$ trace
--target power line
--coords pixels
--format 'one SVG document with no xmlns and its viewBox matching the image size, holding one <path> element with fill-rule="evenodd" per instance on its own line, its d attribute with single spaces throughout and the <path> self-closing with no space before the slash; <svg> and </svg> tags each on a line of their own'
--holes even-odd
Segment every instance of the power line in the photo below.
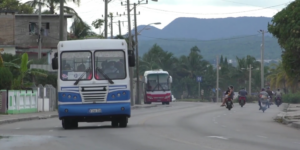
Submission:
<svg viewBox="0 0 300 150">
<path fill-rule="evenodd" d="M 218 41 L 231 40 L 244 38 L 256 36 L 261 35 L 259 34 L 256 34 L 252 35 L 244 36 L 240 37 L 230 38 L 222 39 L 206 40 L 188 40 L 172 39 L 163 38 L 155 37 L 151 37 L 147 36 L 139 35 L 140 36 L 148 38 L 163 40 L 170 41 L 175 41 L 190 42 L 203 42 Z"/>
<path fill-rule="evenodd" d="M 222 13 L 195 13 L 185 12 L 181 12 L 166 10 L 159 9 L 153 8 L 143 6 L 139 6 L 147 9 L 151 9 L 153 10 L 167 12 L 174 13 L 187 14 L 202 15 L 218 15 L 231 14 L 235 14 L 249 12 L 258 11 L 270 8 L 272 8 L 280 6 L 287 4 L 288 3 L 284 3 L 282 4 L 276 5 L 262 8 L 250 10 L 236 12 Z"/>
</svg>

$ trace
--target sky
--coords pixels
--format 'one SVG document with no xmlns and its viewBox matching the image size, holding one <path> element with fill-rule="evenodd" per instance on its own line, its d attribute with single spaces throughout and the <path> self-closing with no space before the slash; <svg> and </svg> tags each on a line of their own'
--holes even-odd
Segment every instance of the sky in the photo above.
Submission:
<svg viewBox="0 0 300 150">
<path fill-rule="evenodd" d="M 148 0 L 148 4 L 143 4 L 137 5 L 137 12 L 141 12 L 137 17 L 137 25 L 146 25 L 157 22 L 162 23 L 159 25 L 153 25 L 157 28 L 162 29 L 176 18 L 181 17 L 206 18 L 221 18 L 232 17 L 251 16 L 258 17 L 262 16 L 267 17 L 271 17 L 288 5 L 293 0 L 157 0 L 157 2 L 151 1 L 153 0 Z M 81 0 L 80 7 L 68 1 L 67 6 L 74 8 L 83 20 L 90 25 L 94 20 L 99 19 L 104 19 L 104 0 Z M 115 14 L 122 14 L 127 11 L 126 6 L 122 6 L 121 3 L 126 4 L 127 0 L 112 0 L 108 5 L 108 12 Z M 113 28 L 114 35 L 118 35 L 118 20 L 123 21 L 127 21 L 127 15 L 119 17 L 114 17 L 113 20 L 114 23 Z M 122 34 L 128 33 L 128 29 L 127 22 L 121 25 Z M 92 28 L 94 32 L 98 33 L 103 32 L 103 27 L 100 29 L 96 29 Z M 130 0 L 130 4 L 137 3 L 140 0 Z M 134 27 L 133 21 L 134 19 L 132 14 L 131 18 L 132 22 L 131 27 Z M 70 25 L 73 19 L 69 19 L 68 24 Z M 22 2 L 25 2 L 29 0 L 19 0 Z M 110 27 L 108 30 L 108 35 L 110 35 Z M 144 0 L 141 4 L 146 2 L 146 0 Z M 133 5 L 130 6 L 133 8 Z M 59 10 L 56 11 L 59 13 Z M 130 12 L 133 14 L 133 11 Z"/>
</svg>

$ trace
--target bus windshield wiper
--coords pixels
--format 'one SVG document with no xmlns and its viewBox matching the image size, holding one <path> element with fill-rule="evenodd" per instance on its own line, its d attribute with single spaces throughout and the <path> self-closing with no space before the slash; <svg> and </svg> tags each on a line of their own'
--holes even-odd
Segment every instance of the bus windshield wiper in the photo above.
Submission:
<svg viewBox="0 0 300 150">
<path fill-rule="evenodd" d="M 87 72 L 82 73 L 80 77 L 75 81 L 74 85 L 77 85 L 84 75 L 88 72 L 90 72 L 91 69 L 89 67 L 89 69 L 85 71 Z"/>
<path fill-rule="evenodd" d="M 80 77 L 75 81 L 74 85 L 77 85 L 82 78 L 86 73 L 85 71 L 84 73 L 82 73 Z"/>
<path fill-rule="evenodd" d="M 97 68 L 97 72 L 98 70 L 104 77 L 104 78 L 108 80 L 110 84 L 114 84 L 114 83 L 111 78 L 109 78 L 106 74 L 105 75 L 101 69 Z"/>
</svg>

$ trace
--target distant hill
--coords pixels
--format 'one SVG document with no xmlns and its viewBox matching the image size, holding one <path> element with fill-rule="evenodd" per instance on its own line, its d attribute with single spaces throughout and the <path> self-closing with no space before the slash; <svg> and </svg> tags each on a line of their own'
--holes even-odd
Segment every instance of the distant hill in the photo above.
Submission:
<svg viewBox="0 0 300 150">
<path fill-rule="evenodd" d="M 161 30 L 151 26 L 149 30 L 143 30 L 139 36 L 139 44 L 140 56 L 150 49 L 152 45 L 156 43 L 162 47 L 165 50 L 172 52 L 177 56 L 186 55 L 189 53 L 190 48 L 196 45 L 201 49 L 201 52 L 205 59 L 209 60 L 214 59 L 217 54 L 221 55 L 222 54 L 230 58 L 235 59 L 236 56 L 241 57 L 248 55 L 246 54 L 252 55 L 257 58 L 260 58 L 260 47 L 262 39 L 261 34 L 257 33 L 260 29 L 267 31 L 267 26 L 270 21 L 271 23 L 271 18 L 263 17 L 239 17 L 235 18 L 202 19 L 194 18 L 178 18 Z M 266 34 L 265 39 L 265 59 L 280 59 L 281 49 L 277 42 L 277 39 L 273 38 L 270 34 Z M 139 26 L 137 31 L 139 31 L 146 26 Z M 224 38 L 230 38 L 230 40 L 224 40 Z M 204 40 L 211 40 L 209 41 L 202 41 Z M 250 36 L 256 34 L 256 36 Z"/>
</svg>

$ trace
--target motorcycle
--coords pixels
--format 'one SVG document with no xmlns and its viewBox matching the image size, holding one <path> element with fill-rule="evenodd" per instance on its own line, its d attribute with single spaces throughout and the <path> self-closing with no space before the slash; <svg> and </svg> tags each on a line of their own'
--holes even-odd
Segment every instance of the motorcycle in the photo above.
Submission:
<svg viewBox="0 0 300 150">
<path fill-rule="evenodd" d="M 263 99 L 259 100 L 261 101 L 261 106 L 260 111 L 261 109 L 264 113 L 266 109 L 270 107 L 270 96 L 268 96 L 267 99 Z"/>
<path fill-rule="evenodd" d="M 279 107 L 280 106 L 282 102 L 280 97 L 276 97 L 275 100 L 275 104 Z"/>
<path fill-rule="evenodd" d="M 233 102 L 231 98 L 227 98 L 226 104 L 226 108 L 229 110 L 231 110 L 233 107 Z"/>
<path fill-rule="evenodd" d="M 246 102 L 246 97 L 239 96 L 239 103 L 242 108 L 245 104 Z"/>
</svg>

